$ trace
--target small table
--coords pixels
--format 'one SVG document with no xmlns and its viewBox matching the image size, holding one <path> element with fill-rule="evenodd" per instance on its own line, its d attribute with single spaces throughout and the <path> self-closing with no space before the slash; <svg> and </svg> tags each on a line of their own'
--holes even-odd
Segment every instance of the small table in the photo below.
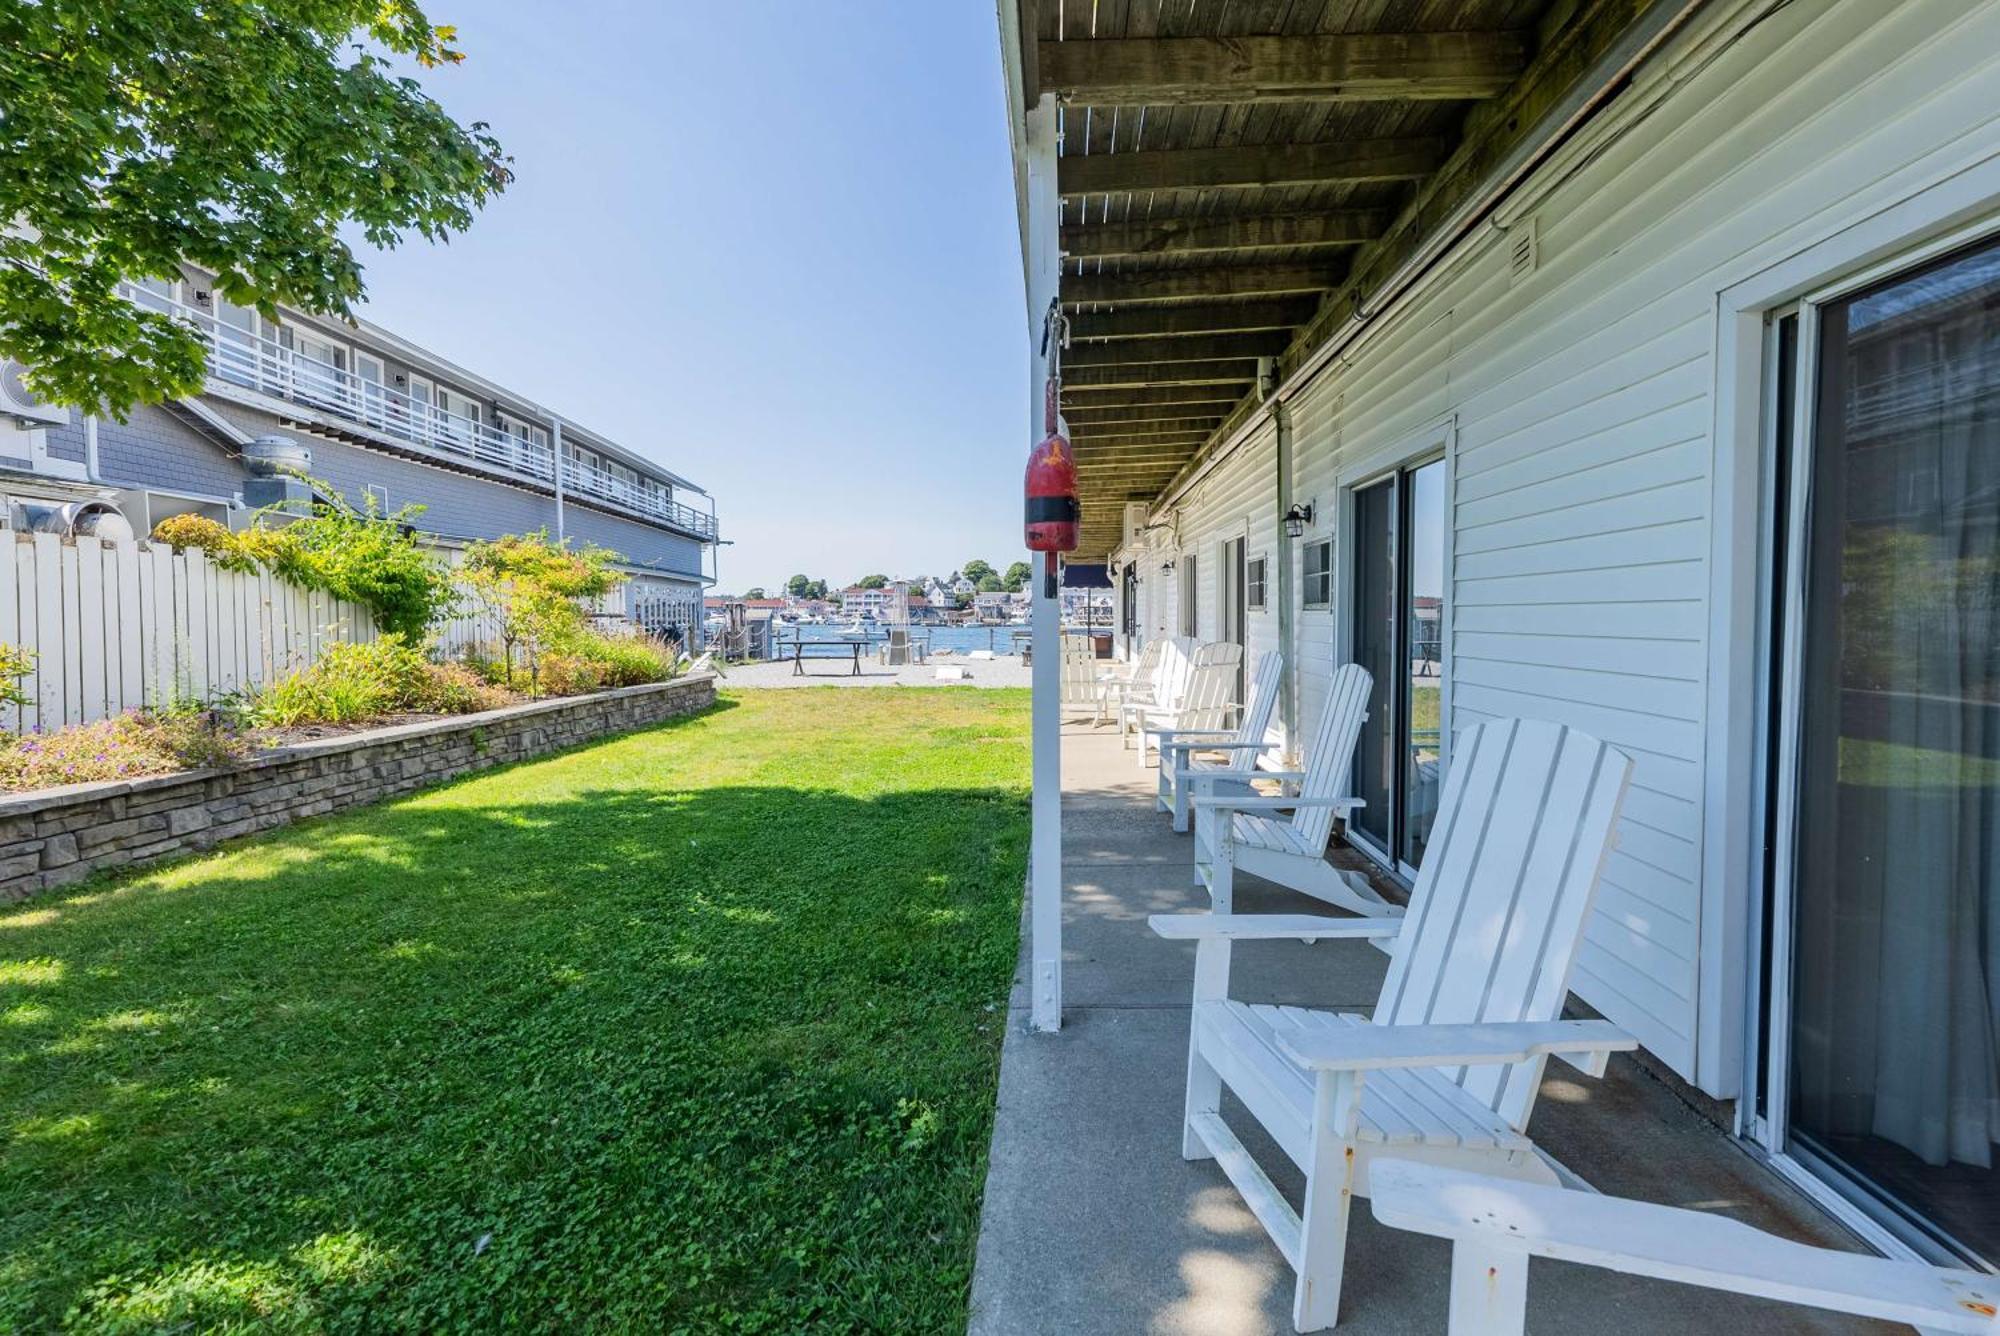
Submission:
<svg viewBox="0 0 2000 1336">
<path fill-rule="evenodd" d="M 852 661 L 851 676 L 861 676 L 861 654 L 865 641 L 855 640 L 850 642 L 806 641 L 794 640 L 793 647 L 794 676 L 805 676 L 804 661 L 808 658 L 823 658 L 836 659 L 843 654 L 850 654 Z M 831 649 L 833 654 L 805 654 L 808 648 L 816 650 Z"/>
</svg>

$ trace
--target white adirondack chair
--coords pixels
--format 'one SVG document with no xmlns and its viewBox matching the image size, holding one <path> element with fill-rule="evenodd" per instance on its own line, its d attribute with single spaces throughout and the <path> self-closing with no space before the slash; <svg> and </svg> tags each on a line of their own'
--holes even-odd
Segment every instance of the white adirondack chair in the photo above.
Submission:
<svg viewBox="0 0 2000 1336">
<path fill-rule="evenodd" d="M 1160 752 L 1156 806 L 1172 815 L 1173 830 L 1189 830 L 1191 792 L 1198 775 L 1212 793 L 1218 781 L 1233 780 L 1248 792 L 1247 782 L 1262 759 L 1275 756 L 1275 745 L 1266 735 L 1282 684 L 1283 658 L 1276 650 L 1261 655 L 1248 685 L 1248 699 L 1238 728 L 1232 732 L 1216 730 L 1149 729 Z"/>
<path fill-rule="evenodd" d="M 1149 693 L 1169 640 L 1157 637 L 1143 644 L 1138 655 L 1126 663 L 1101 666 L 1097 675 L 1096 688 L 1097 711 L 1095 722 L 1100 725 L 1107 721 L 1107 711 L 1113 711 L 1134 693 Z"/>
<path fill-rule="evenodd" d="M 1085 636 L 1061 636 L 1060 681 L 1061 702 L 1065 708 L 1093 707 L 1095 703 L 1097 662 L 1090 639 Z"/>
<path fill-rule="evenodd" d="M 1190 1159 L 1214 1157 L 1297 1273 L 1292 1319 L 1300 1332 L 1330 1328 L 1337 1318 L 1350 1197 L 1368 1194 L 1372 1161 L 1397 1156 L 1553 1184 L 1561 1177 L 1525 1135 L 1546 1060 L 1552 1054 L 1600 1076 L 1611 1052 L 1637 1046 L 1608 1022 L 1559 1020 L 1574 959 L 1629 779 L 1631 761 L 1601 742 L 1553 723 L 1501 719 L 1462 732 L 1406 918 L 1330 919 L 1299 915 L 1160 915 L 1149 920 L 1161 937 L 1197 941 L 1182 1154 Z M 1230 944 L 1236 939 L 1390 938 L 1391 964 L 1372 1018 L 1229 999 Z M 1224 1084 L 1307 1176 L 1303 1213 L 1294 1211 L 1220 1116 Z"/>
<path fill-rule="evenodd" d="M 1218 786 L 1213 775 L 1191 776 L 1197 882 L 1207 887 L 1216 913 L 1232 912 L 1234 876 L 1239 869 L 1310 895 L 1351 912 L 1372 916 L 1394 916 L 1402 911 L 1375 892 L 1363 874 L 1335 869 L 1324 857 L 1335 812 L 1345 813 L 1365 804 L 1349 794 L 1352 758 L 1363 724 L 1372 678 L 1365 668 L 1348 663 L 1334 673 L 1317 728 L 1303 749 L 1302 771 L 1266 770 L 1261 777 L 1299 786 L 1297 795 L 1261 797 L 1239 784 Z"/>
<path fill-rule="evenodd" d="M 1449 1317 L 1449 1336 L 1520 1336 L 1524 1331 L 1529 1257 L 1538 1256 L 1806 1306 L 1909 1324 L 1924 1333 L 2000 1333 L 2000 1277 L 1970 1271 L 1861 1255 L 1784 1240 L 1731 1219 L 1691 1210 L 1503 1180 L 1411 1162 L 1382 1159 L 1373 1167 L 1372 1210 L 1387 1225 L 1453 1240 Z"/>
<path fill-rule="evenodd" d="M 1176 698 L 1190 668 L 1190 661 L 1196 645 L 1192 637 L 1178 636 L 1154 641 L 1160 648 L 1159 657 L 1143 680 L 1135 676 L 1131 682 L 1115 684 L 1107 696 L 1106 706 L 1111 717 L 1120 723 L 1122 734 L 1126 707 L 1134 705 L 1154 705 L 1167 703 Z"/>
<path fill-rule="evenodd" d="M 1121 717 L 1121 739 L 1138 738 L 1139 765 L 1144 769 L 1154 736 L 1161 730 L 1219 731 L 1228 727 L 1240 705 L 1235 697 L 1243 647 L 1231 642 L 1212 642 L 1198 646 L 1189 660 L 1189 667 L 1178 697 L 1166 705 L 1125 705 Z"/>
</svg>

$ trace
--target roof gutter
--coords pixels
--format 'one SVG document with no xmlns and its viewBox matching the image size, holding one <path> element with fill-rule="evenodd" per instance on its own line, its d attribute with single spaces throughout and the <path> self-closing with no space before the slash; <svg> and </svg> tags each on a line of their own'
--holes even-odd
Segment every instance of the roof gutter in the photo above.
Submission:
<svg viewBox="0 0 2000 1336">
<path fill-rule="evenodd" d="M 1155 511 L 1171 507 L 1271 420 L 1275 404 L 1300 394 L 1387 311 L 1422 291 L 1441 264 L 1502 202 L 1620 93 L 1632 76 L 1710 0 L 1664 0 L 1632 24 L 1587 74 L 1545 115 L 1537 129 L 1506 158 L 1481 191 L 1463 205 L 1363 303 L 1219 445 L 1208 452 L 1187 476 L 1176 482 L 1152 505 Z M 1004 11 L 1011 0 L 1000 0 Z"/>
</svg>

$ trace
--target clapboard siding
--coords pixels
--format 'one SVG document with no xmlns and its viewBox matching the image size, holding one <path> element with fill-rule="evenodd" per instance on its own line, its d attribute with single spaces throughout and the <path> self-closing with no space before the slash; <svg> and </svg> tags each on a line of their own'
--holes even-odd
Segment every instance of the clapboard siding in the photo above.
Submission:
<svg viewBox="0 0 2000 1336">
<path fill-rule="evenodd" d="M 1332 530 L 1343 490 L 1452 422 L 1449 666 L 1453 730 L 1509 714 L 1554 719 L 1597 734 L 1635 757 L 1634 785 L 1576 971 L 1575 989 L 1683 1074 L 1695 1075 L 1704 793 L 1717 293 L 1928 182 L 1946 167 L 2000 147 L 2000 6 L 1945 0 L 1886 6 L 1867 0 L 1798 0 L 1726 43 L 1689 55 L 1701 25 L 1662 55 L 1682 81 L 1556 181 L 1531 181 L 1518 199 L 1538 230 L 1540 266 L 1522 280 L 1509 277 L 1497 233 L 1488 228 L 1459 251 L 1424 293 L 1390 314 L 1334 367 L 1292 398 L 1296 499 L 1316 507 L 1315 538 Z M 1159 509 L 1214 578 L 1214 537 L 1248 520 L 1252 548 L 1292 561 L 1297 591 L 1301 545 L 1278 542 L 1269 430 L 1212 467 L 1195 492 Z M 1331 609 L 1300 609 L 1296 657 L 1301 711 L 1315 711 L 1333 669 L 1343 589 Z M 1628 96 L 1655 96 L 1643 79 Z"/>
</svg>

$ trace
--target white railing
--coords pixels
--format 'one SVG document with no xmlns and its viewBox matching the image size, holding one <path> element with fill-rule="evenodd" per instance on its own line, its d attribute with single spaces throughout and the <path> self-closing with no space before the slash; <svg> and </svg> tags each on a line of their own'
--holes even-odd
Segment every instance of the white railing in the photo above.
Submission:
<svg viewBox="0 0 2000 1336">
<path fill-rule="evenodd" d="M 172 317 L 202 333 L 208 343 L 210 379 L 283 399 L 350 421 L 381 436 L 466 459 L 547 485 L 554 482 L 554 453 L 550 446 L 519 437 L 488 423 L 451 412 L 343 368 L 324 363 L 276 340 L 231 326 L 214 315 L 141 288 L 127 287 L 124 294 L 142 308 Z M 667 523 L 708 541 L 718 536 L 714 515 L 672 500 L 664 487 L 630 482 L 574 458 L 564 460 L 563 481 L 566 491 L 605 500 L 635 513 Z"/>
</svg>

